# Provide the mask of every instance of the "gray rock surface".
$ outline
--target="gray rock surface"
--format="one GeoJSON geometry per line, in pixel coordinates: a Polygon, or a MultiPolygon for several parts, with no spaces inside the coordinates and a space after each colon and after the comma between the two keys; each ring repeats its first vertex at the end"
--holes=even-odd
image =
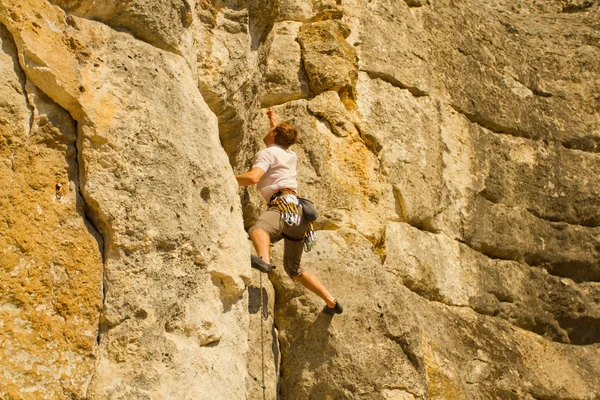
{"type": "MultiPolygon", "coordinates": [[[[281,378],[281,396],[287,399],[322,398],[418,399],[481,398],[593,398],[599,394],[600,383],[596,378],[599,346],[576,346],[553,342],[516,325],[514,319],[526,319],[529,312],[539,318],[560,310],[560,298],[552,296],[552,289],[585,303],[598,298],[597,287],[582,288],[571,282],[550,278],[542,270],[524,279],[518,275],[531,273],[517,263],[492,261],[442,236],[422,232],[406,224],[392,223],[388,226],[387,247],[390,251],[384,263],[375,255],[371,244],[358,232],[346,229],[319,232],[319,244],[303,258],[305,266],[319,276],[345,307],[344,313],[332,317],[322,313],[323,302],[278,271],[271,276],[276,292],[276,324],[279,329],[282,353],[281,378]],[[496,294],[500,312],[495,316],[487,315],[468,302],[483,292],[496,294]],[[548,290],[546,298],[531,299],[531,290],[540,290],[540,282],[548,290]],[[459,263],[474,256],[492,267],[485,267],[472,260],[464,261],[465,269],[459,263]],[[496,278],[487,273],[482,281],[468,269],[478,274],[487,268],[496,278]],[[442,243],[448,243],[456,249],[445,248],[442,243]],[[452,261],[459,264],[445,269],[452,261]],[[524,298],[531,303],[521,304],[524,298]]],[[[597,302],[590,311],[597,317],[597,302]]]]}
{"type": "Polygon", "coordinates": [[[262,102],[262,107],[268,107],[303,98],[307,98],[311,93],[308,83],[308,79],[302,63],[302,54],[300,45],[297,41],[298,31],[302,23],[288,21],[286,22],[276,23],[271,33],[271,40],[266,61],[264,80],[265,90],[262,102]]]}

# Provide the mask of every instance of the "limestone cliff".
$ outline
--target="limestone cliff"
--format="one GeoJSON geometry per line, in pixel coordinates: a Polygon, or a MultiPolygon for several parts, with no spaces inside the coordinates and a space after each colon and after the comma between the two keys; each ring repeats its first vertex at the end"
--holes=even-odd
{"type": "MultiPolygon", "coordinates": [[[[596,0],[245,0],[97,1],[85,0],[0,0],[0,399],[595,399],[600,397],[600,5],[596,0]],[[280,268],[262,277],[249,266],[250,247],[245,232],[265,206],[255,189],[238,189],[233,174],[248,169],[269,123],[263,113],[268,106],[298,128],[299,190],[320,209],[317,246],[304,256],[303,265],[318,275],[347,309],[333,318],[320,312],[323,302],[287,277],[280,268]]],[[[273,247],[275,265],[281,265],[281,245],[273,247]]]]}

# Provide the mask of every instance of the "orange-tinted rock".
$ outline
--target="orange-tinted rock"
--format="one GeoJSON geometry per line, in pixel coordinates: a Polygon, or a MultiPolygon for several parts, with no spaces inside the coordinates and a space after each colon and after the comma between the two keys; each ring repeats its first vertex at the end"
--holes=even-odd
{"type": "Polygon", "coordinates": [[[79,174],[75,145],[75,124],[69,114],[27,81],[18,63],[16,47],[7,31],[0,25],[0,39],[3,51],[0,55],[0,97],[4,100],[0,106],[0,183],[0,292],[0,334],[1,338],[0,398],[54,398],[83,397],[96,363],[99,316],[102,304],[102,239],[86,218],[83,201],[79,193],[79,174]]]}

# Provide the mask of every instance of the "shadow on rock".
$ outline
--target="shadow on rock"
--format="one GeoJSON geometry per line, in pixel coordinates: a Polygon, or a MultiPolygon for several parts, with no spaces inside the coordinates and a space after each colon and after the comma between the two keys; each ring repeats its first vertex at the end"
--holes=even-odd
{"type": "Polygon", "coordinates": [[[288,371],[293,371],[294,375],[299,375],[290,380],[302,380],[301,372],[305,368],[310,371],[318,370],[321,365],[333,360],[337,352],[334,346],[331,342],[331,336],[329,329],[333,317],[320,312],[316,319],[302,331],[297,332],[293,338],[289,338],[289,346],[296,350],[292,353],[288,353],[295,358],[288,361],[288,366],[295,364],[298,367],[302,366],[304,368],[289,368],[288,371]]]}
{"type": "Polygon", "coordinates": [[[248,312],[252,315],[258,313],[261,308],[261,291],[262,293],[262,308],[263,318],[267,320],[269,311],[268,306],[268,294],[265,288],[261,288],[254,286],[248,286],[248,312]]]}

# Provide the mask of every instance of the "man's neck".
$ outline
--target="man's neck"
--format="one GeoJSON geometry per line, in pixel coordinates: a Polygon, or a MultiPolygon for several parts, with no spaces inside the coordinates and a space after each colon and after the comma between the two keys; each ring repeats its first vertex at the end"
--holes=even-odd
{"type": "Polygon", "coordinates": [[[286,151],[289,151],[289,147],[287,148],[275,143],[272,144],[266,147],[268,148],[273,147],[275,146],[280,148],[286,151]]]}

